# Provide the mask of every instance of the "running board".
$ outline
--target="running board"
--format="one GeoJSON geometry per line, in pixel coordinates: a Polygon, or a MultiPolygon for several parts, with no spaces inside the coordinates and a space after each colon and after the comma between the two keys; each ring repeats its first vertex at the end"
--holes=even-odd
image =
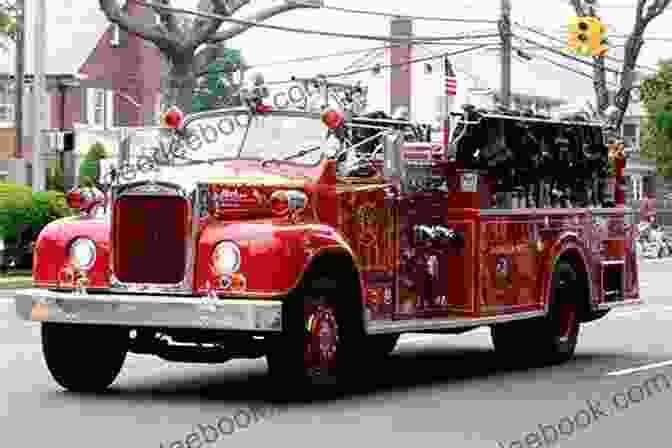
{"type": "Polygon", "coordinates": [[[540,311],[532,311],[503,315],[474,318],[458,317],[447,319],[417,319],[374,321],[367,322],[366,329],[366,334],[398,333],[411,332],[430,330],[439,330],[482,326],[502,323],[519,320],[541,317],[546,316],[546,311],[542,310],[540,311]]]}

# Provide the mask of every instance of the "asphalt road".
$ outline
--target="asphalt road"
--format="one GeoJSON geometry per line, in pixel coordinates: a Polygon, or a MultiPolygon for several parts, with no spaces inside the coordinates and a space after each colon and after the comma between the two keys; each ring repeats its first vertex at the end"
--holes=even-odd
{"type": "Polygon", "coordinates": [[[641,264],[641,285],[647,305],[639,309],[615,311],[605,319],[582,326],[576,359],[558,367],[507,369],[495,363],[487,329],[456,336],[406,335],[390,360],[361,374],[374,380],[345,395],[308,403],[294,403],[278,408],[269,403],[265,384],[266,360],[233,361],[222,365],[195,365],[170,363],[148,356],[130,355],[112,391],[104,396],[85,396],[66,393],[52,380],[42,360],[38,324],[18,321],[6,290],[0,300],[0,424],[3,446],[126,447],[252,447],[260,446],[331,447],[356,446],[407,447],[419,444],[466,448],[533,447],[594,447],[665,446],[669,444],[669,410],[672,405],[672,387],[666,388],[672,381],[672,346],[670,339],[672,320],[671,277],[672,259],[641,264]],[[212,429],[218,424],[226,434],[215,437],[212,429]]]}

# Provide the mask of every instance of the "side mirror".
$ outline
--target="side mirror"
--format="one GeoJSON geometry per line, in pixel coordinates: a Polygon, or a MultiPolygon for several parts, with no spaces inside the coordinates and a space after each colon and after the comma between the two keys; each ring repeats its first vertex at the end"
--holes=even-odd
{"type": "Polygon", "coordinates": [[[404,141],[403,135],[398,132],[391,134],[386,134],[384,137],[384,163],[383,174],[400,188],[400,192],[405,192],[406,190],[407,181],[406,168],[402,159],[401,152],[404,141]]]}
{"type": "Polygon", "coordinates": [[[96,188],[88,187],[80,187],[72,190],[66,194],[66,201],[69,207],[76,210],[79,210],[81,214],[90,214],[99,206],[104,206],[106,202],[106,197],[101,191],[96,188]]]}

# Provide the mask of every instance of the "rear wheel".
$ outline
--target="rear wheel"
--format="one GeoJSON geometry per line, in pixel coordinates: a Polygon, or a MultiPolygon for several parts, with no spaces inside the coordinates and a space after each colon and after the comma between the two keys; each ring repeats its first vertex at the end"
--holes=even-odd
{"type": "Polygon", "coordinates": [[[129,343],[129,330],[120,327],[87,325],[83,324],[67,324],[44,322],[41,329],[43,355],[50,373],[56,382],[66,389],[75,392],[96,392],[104,390],[113,383],[121,370],[127,354],[129,343]]]}
{"type": "Polygon", "coordinates": [[[564,362],[572,358],[577,344],[579,331],[578,304],[577,298],[580,297],[579,283],[575,270],[568,262],[559,262],[555,270],[552,278],[551,303],[549,314],[543,318],[496,325],[491,328],[491,334],[496,352],[505,358],[516,359],[524,357],[534,362],[539,361],[552,364],[564,362]]]}

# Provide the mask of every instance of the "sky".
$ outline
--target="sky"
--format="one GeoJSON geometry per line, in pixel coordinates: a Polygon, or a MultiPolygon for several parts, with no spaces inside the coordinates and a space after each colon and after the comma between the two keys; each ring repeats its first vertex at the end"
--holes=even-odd
{"type": "MultiPolygon", "coordinates": [[[[106,27],[106,20],[98,5],[98,0],[47,0],[48,7],[47,50],[49,57],[47,71],[52,72],[71,72],[70,66],[80,64],[93,47],[98,34],[106,27]]],[[[355,49],[362,49],[380,46],[382,42],[314,36],[257,28],[248,31],[230,41],[230,46],[242,49],[247,60],[252,65],[263,64],[295,58],[355,49]]],[[[545,57],[590,74],[591,68],[542,51],[528,51],[534,60],[524,62],[514,57],[512,71],[512,90],[582,101],[592,97],[591,80],[554,66],[534,55],[545,57]]],[[[452,0],[448,1],[422,0],[407,2],[388,0],[325,0],[325,5],[412,15],[477,19],[497,19],[500,0],[452,0]]],[[[267,23],[336,32],[388,35],[389,18],[321,10],[296,10],[271,19],[267,23]]],[[[512,21],[541,28],[562,39],[568,19],[575,14],[566,0],[512,0],[512,21]]],[[[313,75],[320,72],[332,73],[341,71],[353,61],[357,54],[320,61],[262,68],[267,80],[284,80],[293,75],[313,75]]],[[[493,50],[456,57],[454,62],[472,75],[481,78],[488,87],[499,89],[499,55],[493,50]]],[[[634,22],[634,0],[603,0],[600,15],[611,31],[622,34],[629,32],[634,22]]],[[[466,24],[439,22],[418,21],[414,25],[415,35],[430,36],[452,35],[464,32],[496,32],[495,24],[466,24]]],[[[672,40],[668,42],[652,42],[645,45],[637,63],[654,67],[659,57],[672,55],[672,40]]],[[[672,8],[649,24],[645,36],[672,37],[672,8]]],[[[240,17],[282,0],[253,0],[251,4],[239,12],[240,17]]],[[[194,8],[199,0],[172,0],[176,7],[194,8]]],[[[515,32],[543,43],[551,43],[547,39],[513,28],[515,32]]],[[[0,57],[0,65],[11,67],[11,53],[0,57]]],[[[622,54],[622,49],[612,48],[609,54],[616,57],[622,54]]],[[[461,47],[431,47],[435,51],[461,47]]],[[[32,59],[29,51],[27,66],[31,71],[32,59]]],[[[616,38],[613,42],[621,45],[625,40],[616,38]]],[[[27,7],[31,7],[35,0],[27,0],[27,7]]]]}

